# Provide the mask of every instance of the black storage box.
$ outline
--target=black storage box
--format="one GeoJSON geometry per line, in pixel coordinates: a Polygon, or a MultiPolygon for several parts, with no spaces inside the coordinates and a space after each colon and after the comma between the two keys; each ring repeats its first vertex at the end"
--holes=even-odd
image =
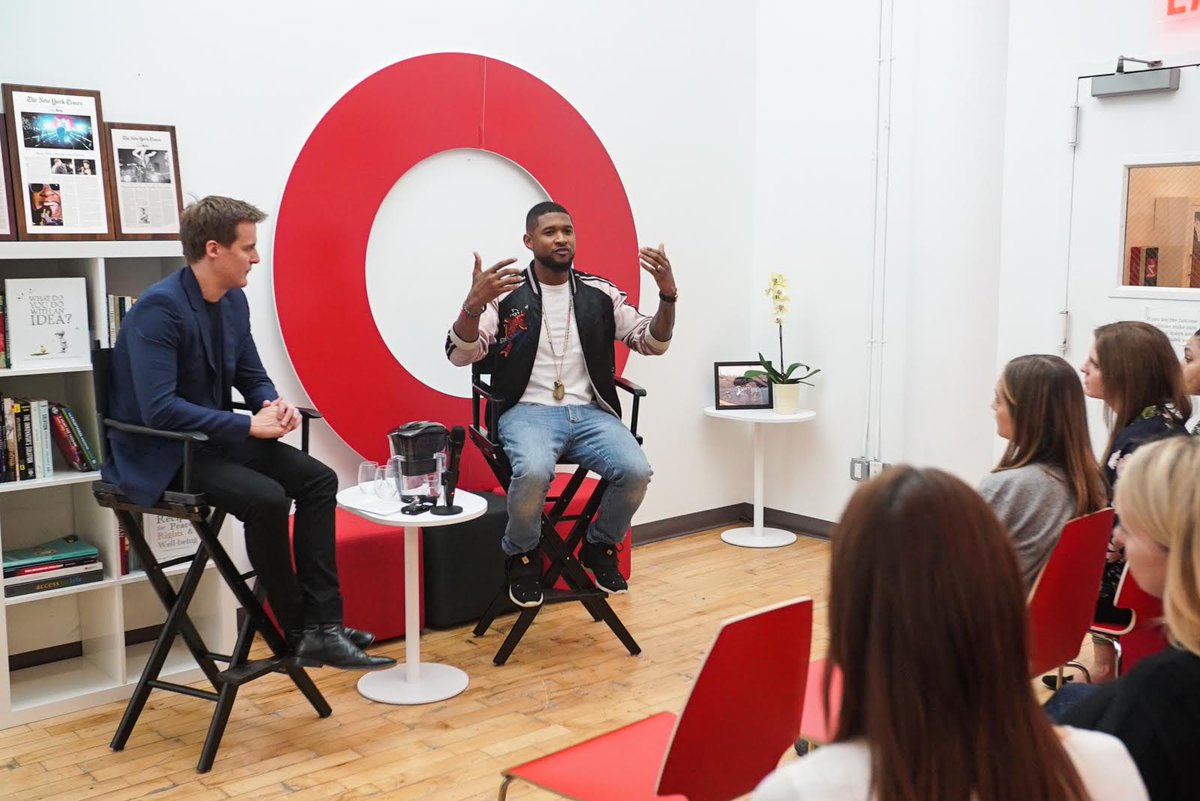
{"type": "MultiPolygon", "coordinates": [[[[484,515],[471,521],[423,530],[423,550],[425,625],[432,628],[450,628],[477,621],[497,594],[505,586],[504,556],[500,544],[507,522],[506,498],[487,492],[478,492],[487,501],[487,510],[484,515]]],[[[506,599],[502,615],[518,609],[506,599]]]]}

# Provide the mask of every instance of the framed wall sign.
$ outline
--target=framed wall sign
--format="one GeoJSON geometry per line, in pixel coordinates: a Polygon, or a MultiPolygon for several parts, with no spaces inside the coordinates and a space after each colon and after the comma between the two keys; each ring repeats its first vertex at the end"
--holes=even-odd
{"type": "Polygon", "coordinates": [[[113,167],[110,181],[115,210],[116,236],[120,239],[178,239],[182,199],[174,126],[127,123],[108,123],[106,129],[113,167]]]}
{"type": "Polygon", "coordinates": [[[18,232],[21,239],[113,239],[111,208],[106,180],[107,165],[100,95],[97,91],[4,84],[0,88],[5,107],[12,196],[18,232]]]}
{"type": "Polygon", "coordinates": [[[744,361],[740,362],[714,362],[714,385],[715,405],[716,409],[771,409],[773,401],[773,388],[766,375],[749,377],[745,374],[749,371],[762,372],[762,365],[756,361],[744,361]]]}
{"type": "Polygon", "coordinates": [[[5,122],[4,116],[0,114],[0,241],[9,241],[17,238],[16,220],[13,204],[13,186],[11,181],[8,155],[7,138],[3,133],[5,122]]]}

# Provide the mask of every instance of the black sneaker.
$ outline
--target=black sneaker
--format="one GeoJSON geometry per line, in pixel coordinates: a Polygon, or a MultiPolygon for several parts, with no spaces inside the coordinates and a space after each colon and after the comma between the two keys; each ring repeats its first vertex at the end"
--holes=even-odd
{"type": "Polygon", "coordinates": [[[585,541],[580,551],[580,561],[587,570],[592,573],[595,585],[607,594],[622,594],[628,592],[628,584],[618,568],[618,545],[585,541]]]}
{"type": "Polygon", "coordinates": [[[507,556],[505,564],[510,599],[516,606],[527,608],[540,606],[543,602],[542,578],[542,561],[538,549],[507,556]]]}

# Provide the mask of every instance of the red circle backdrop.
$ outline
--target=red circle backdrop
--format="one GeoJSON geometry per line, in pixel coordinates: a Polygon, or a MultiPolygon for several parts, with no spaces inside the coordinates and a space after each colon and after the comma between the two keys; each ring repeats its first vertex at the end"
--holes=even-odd
{"type": "MultiPolygon", "coordinates": [[[[382,69],[355,86],[325,114],[304,145],[288,179],[277,217],[273,255],[277,312],[287,351],[304,389],[336,433],[356,452],[371,459],[386,454],[386,432],[399,423],[422,418],[452,425],[469,422],[469,401],[429,388],[397,362],[374,323],[366,288],[366,252],[375,214],[347,214],[337,201],[350,185],[366,208],[377,209],[398,180],[417,163],[444,150],[471,148],[489,151],[515,162],[532,175],[552,199],[570,209],[579,235],[577,259],[586,271],[602,274],[624,288],[637,303],[639,278],[636,235],[629,203],[616,169],[602,143],[581,115],[560,95],[536,77],[507,63],[473,54],[443,53],[412,58],[382,69]]],[[[412,282],[412,295],[395,299],[397,316],[410,304],[444,304],[447,326],[454,318],[460,298],[424,296],[419,282],[412,282]]],[[[463,272],[470,270],[472,242],[461,242],[463,272]]],[[[505,209],[519,228],[525,209],[505,209]]],[[[618,373],[629,354],[617,348],[618,373]]],[[[463,386],[469,385],[469,372],[463,368],[463,386]]]]}

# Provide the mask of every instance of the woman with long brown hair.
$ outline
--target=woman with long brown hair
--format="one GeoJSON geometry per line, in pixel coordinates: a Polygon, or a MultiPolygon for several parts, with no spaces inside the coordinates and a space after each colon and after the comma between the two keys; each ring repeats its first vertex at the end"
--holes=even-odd
{"type": "Polygon", "coordinates": [[[996,468],[982,480],[979,489],[1009,532],[1014,545],[1025,589],[1029,589],[1057,543],[1064,524],[1070,519],[1096,511],[1108,505],[1107,488],[1091,451],[1083,392],[1075,370],[1062,358],[1051,355],[1025,355],[1009,361],[997,383],[993,403],[997,433],[1009,443],[996,468]]]}
{"type": "MultiPolygon", "coordinates": [[[[1096,328],[1092,350],[1081,368],[1085,395],[1104,401],[1111,431],[1100,463],[1111,490],[1115,490],[1122,461],[1144,444],[1167,437],[1187,434],[1186,423],[1191,413],[1191,402],[1184,383],[1183,373],[1171,342],[1160,329],[1140,321],[1121,321],[1096,328]]],[[[1110,549],[1096,609],[1096,621],[1120,625],[1129,622],[1129,611],[1114,607],[1113,601],[1125,563],[1115,542],[1110,549]]],[[[1111,640],[1097,636],[1093,639],[1094,661],[1091,681],[1102,684],[1115,676],[1116,652],[1111,640]]]]}
{"type": "Polygon", "coordinates": [[[754,801],[809,799],[833,801],[1133,801],[1147,798],[1136,770],[1123,746],[1113,738],[1069,728],[1054,729],[1035,701],[1028,679],[1025,597],[1012,547],[1002,526],[987,504],[966,484],[942,471],[899,466],[859,488],[833,531],[829,603],[829,661],[843,671],[843,694],[834,743],[775,771],[755,790],[754,801]]]}

